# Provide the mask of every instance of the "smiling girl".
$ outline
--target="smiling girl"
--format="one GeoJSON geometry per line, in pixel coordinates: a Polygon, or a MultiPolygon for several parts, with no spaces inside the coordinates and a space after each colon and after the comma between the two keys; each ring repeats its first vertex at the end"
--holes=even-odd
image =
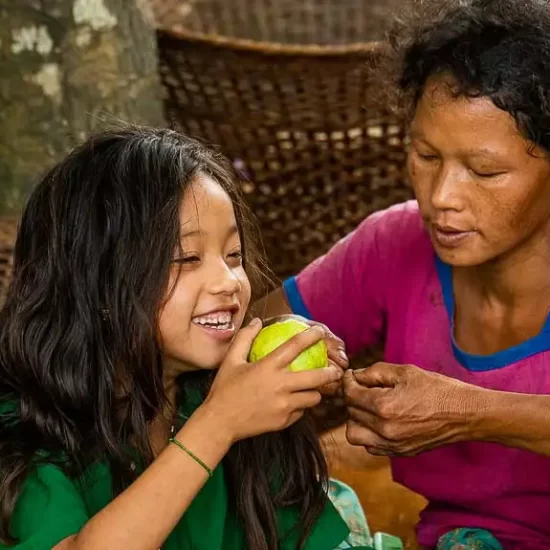
{"type": "Polygon", "coordinates": [[[261,327],[259,320],[242,329],[251,294],[251,284],[259,275],[250,218],[228,162],[193,140],[169,130],[130,129],[95,135],[46,174],[30,198],[22,218],[16,246],[13,279],[0,322],[0,547],[22,550],[175,549],[334,549],[347,537],[349,529],[328,500],[326,465],[315,434],[300,417],[321,399],[317,388],[341,379],[341,370],[334,367],[294,374],[286,368],[290,361],[325,334],[319,327],[304,332],[261,361],[250,365],[246,359],[251,342],[261,327]]]}

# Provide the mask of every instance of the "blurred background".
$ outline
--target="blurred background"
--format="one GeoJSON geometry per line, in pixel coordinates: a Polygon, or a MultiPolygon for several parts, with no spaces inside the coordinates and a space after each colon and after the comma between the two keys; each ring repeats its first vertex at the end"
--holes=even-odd
{"type": "MultiPolygon", "coordinates": [[[[231,159],[242,176],[242,187],[260,223],[271,268],[279,279],[295,273],[349,232],[370,213],[411,197],[404,171],[407,142],[403,123],[387,106],[377,70],[391,21],[410,6],[406,0],[0,0],[0,285],[0,303],[8,282],[17,221],[25,199],[42,172],[92,131],[122,122],[172,126],[214,144],[231,159]]],[[[357,490],[373,532],[383,531],[402,537],[408,549],[416,548],[413,530],[424,501],[392,481],[388,461],[347,445],[342,427],[329,429],[324,437],[333,475],[357,490]]],[[[369,350],[354,361],[354,366],[370,364],[378,356],[379,350],[369,350]]]]}

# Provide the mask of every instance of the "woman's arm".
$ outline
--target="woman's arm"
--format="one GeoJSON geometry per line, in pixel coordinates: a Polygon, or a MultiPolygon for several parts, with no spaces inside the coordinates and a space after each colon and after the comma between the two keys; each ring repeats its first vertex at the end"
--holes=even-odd
{"type": "Polygon", "coordinates": [[[511,393],[499,391],[483,390],[479,395],[481,415],[477,423],[477,428],[473,426],[473,432],[477,439],[528,450],[543,455],[550,456],[550,395],[535,395],[511,393]]]}
{"type": "MultiPolygon", "coordinates": [[[[254,323],[240,332],[217,374],[209,394],[203,405],[193,414],[176,436],[177,440],[195,454],[213,471],[233,443],[245,438],[268,432],[282,430],[297,421],[307,409],[318,404],[321,398],[317,389],[341,378],[342,372],[334,367],[297,373],[290,372],[288,366],[301,352],[323,338],[325,332],[316,327],[302,332],[252,366],[246,360],[252,342],[261,327],[261,323],[254,323]]],[[[88,521],[78,534],[67,538],[55,546],[54,550],[105,550],[113,548],[126,548],[134,550],[150,550],[158,548],[163,544],[208,478],[207,470],[176,445],[169,445],[135,482],[101,511],[88,521]]]]}
{"type": "Polygon", "coordinates": [[[480,441],[493,442],[550,456],[550,396],[521,394],[490,390],[472,385],[409,365],[394,365],[386,363],[379,363],[361,371],[348,371],[344,379],[344,393],[350,418],[347,433],[350,443],[365,446],[373,455],[410,456],[450,443],[465,441],[480,441]]]}

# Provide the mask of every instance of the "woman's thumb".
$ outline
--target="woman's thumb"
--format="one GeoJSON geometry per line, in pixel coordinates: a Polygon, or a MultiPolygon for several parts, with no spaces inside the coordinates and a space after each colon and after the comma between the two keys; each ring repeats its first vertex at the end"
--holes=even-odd
{"type": "Polygon", "coordinates": [[[353,375],[358,383],[363,386],[372,388],[379,387],[395,387],[399,381],[399,366],[386,363],[377,363],[364,369],[353,371],[353,375]]]}

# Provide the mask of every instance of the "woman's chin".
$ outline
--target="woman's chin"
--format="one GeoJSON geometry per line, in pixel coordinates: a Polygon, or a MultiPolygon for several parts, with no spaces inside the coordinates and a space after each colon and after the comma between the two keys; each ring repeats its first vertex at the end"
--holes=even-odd
{"type": "Polygon", "coordinates": [[[434,246],[437,254],[441,261],[453,267],[475,267],[483,264],[490,260],[487,256],[473,250],[464,248],[465,249],[456,249],[450,250],[442,247],[434,246]]]}

